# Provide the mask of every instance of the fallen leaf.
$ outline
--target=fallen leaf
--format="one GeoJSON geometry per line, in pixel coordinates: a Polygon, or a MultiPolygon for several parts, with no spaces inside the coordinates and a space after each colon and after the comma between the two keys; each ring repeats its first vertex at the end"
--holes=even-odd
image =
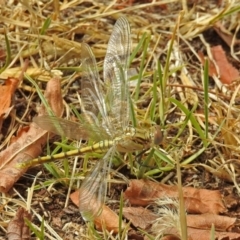
{"type": "MultiPolygon", "coordinates": [[[[162,237],[161,240],[182,240],[180,238],[174,235],[169,235],[162,237]]],[[[149,238],[148,237],[148,239],[149,239],[149,238]]]]}
{"type": "Polygon", "coordinates": [[[27,220],[31,221],[31,214],[27,212],[24,208],[19,208],[15,216],[9,223],[7,228],[7,232],[8,240],[15,240],[30,239],[30,231],[29,227],[25,224],[25,220],[23,219],[29,219],[27,220]]]}
{"type": "Polygon", "coordinates": [[[222,83],[229,84],[231,83],[238,78],[239,78],[239,74],[238,70],[234,67],[232,65],[227,59],[226,55],[224,51],[220,45],[214,47],[212,47],[211,50],[213,57],[215,61],[218,66],[220,75],[220,81],[221,79],[222,83]]]}
{"type": "MultiPolygon", "coordinates": [[[[119,216],[114,212],[107,206],[104,204],[103,203],[101,212],[95,217],[94,218],[94,223],[96,227],[96,229],[102,231],[106,228],[109,232],[112,231],[115,233],[118,233],[119,231],[119,216]]],[[[77,206],[79,206],[79,201],[80,197],[79,195],[80,193],[78,189],[77,191],[76,191],[70,195],[70,197],[73,203],[77,206]]],[[[97,200],[91,199],[90,198],[88,204],[94,207],[99,207],[97,200]]],[[[126,226],[122,221],[122,228],[126,228],[126,226]]]]}
{"type": "Polygon", "coordinates": [[[231,229],[234,225],[236,221],[236,218],[226,217],[228,216],[222,216],[214,214],[209,214],[193,215],[189,214],[191,215],[187,215],[187,226],[189,227],[201,229],[211,229],[212,224],[214,224],[216,230],[221,231],[230,231],[231,229]]]}
{"type": "MultiPolygon", "coordinates": [[[[22,129],[19,133],[19,135],[15,138],[15,142],[9,145],[7,149],[6,149],[0,153],[0,192],[8,192],[15,182],[26,172],[27,168],[22,168],[18,166],[40,155],[42,151],[42,146],[45,145],[48,139],[48,133],[40,128],[35,123],[31,123],[28,128],[22,129]]],[[[57,116],[61,116],[63,111],[62,98],[61,94],[60,81],[58,78],[53,78],[48,82],[46,91],[45,96],[48,102],[57,116]]],[[[45,115],[45,109],[42,105],[39,112],[39,115],[45,115]]],[[[54,136],[51,133],[50,136],[54,136]]]]}
{"type": "MultiPolygon", "coordinates": [[[[124,198],[128,200],[132,204],[143,206],[146,206],[152,203],[157,199],[166,197],[173,198],[178,198],[178,186],[171,186],[160,183],[156,183],[148,180],[131,180],[129,186],[124,194],[124,198]]],[[[183,187],[183,194],[185,202],[185,207],[188,213],[212,213],[216,214],[224,212],[225,208],[222,201],[220,192],[216,190],[214,191],[202,189],[197,189],[190,187],[183,187]]]]}
{"type": "MultiPolygon", "coordinates": [[[[239,78],[239,74],[238,70],[234,67],[232,65],[227,59],[226,55],[224,51],[220,45],[219,45],[211,48],[211,52],[214,60],[217,66],[218,66],[219,74],[220,79],[222,83],[226,84],[230,84],[235,80],[239,78]]],[[[214,75],[216,76],[218,75],[217,72],[216,68],[213,62],[211,61],[209,61],[209,75],[213,77],[214,75]]],[[[202,64],[204,64],[204,57],[202,53],[200,52],[198,52],[198,54],[201,60],[202,64]]]]}
{"type": "Polygon", "coordinates": [[[233,43],[233,45],[235,45],[240,44],[240,40],[236,39],[234,42],[234,37],[232,33],[225,28],[220,22],[217,22],[213,27],[214,29],[217,33],[228,46],[231,47],[233,43]]]}
{"type": "Polygon", "coordinates": [[[237,206],[238,208],[238,201],[239,201],[238,197],[236,198],[233,193],[233,190],[229,195],[225,196],[224,199],[225,206],[229,209],[234,209],[235,207],[235,210],[237,206]]]}
{"type": "Polygon", "coordinates": [[[3,121],[9,114],[12,108],[9,106],[11,106],[11,102],[12,96],[17,88],[17,87],[19,83],[19,79],[15,78],[9,78],[5,81],[5,85],[0,86],[0,131],[2,126],[3,121]]]}
{"type": "MultiPolygon", "coordinates": [[[[209,240],[210,238],[210,230],[206,230],[191,228],[189,228],[187,229],[188,233],[188,239],[199,240],[209,240]]],[[[221,232],[215,231],[215,239],[220,240],[235,240],[240,239],[240,233],[228,232],[221,232]]]]}
{"type": "Polygon", "coordinates": [[[124,207],[123,210],[123,214],[126,219],[130,220],[132,224],[136,227],[140,227],[140,228],[145,230],[150,227],[151,224],[156,220],[158,216],[151,211],[145,208],[141,207],[124,207]]]}
{"type": "MultiPolygon", "coordinates": [[[[144,236],[142,236],[141,232],[136,229],[137,230],[131,229],[130,229],[128,233],[128,239],[131,240],[131,239],[134,240],[144,240],[145,239],[144,236]]],[[[149,237],[148,240],[150,240],[149,237]]]]}
{"type": "MultiPolygon", "coordinates": [[[[8,117],[9,114],[13,107],[11,104],[12,98],[20,82],[23,80],[24,72],[27,70],[29,62],[30,61],[26,60],[23,65],[23,66],[20,70],[18,77],[7,77],[6,81],[5,79],[5,84],[0,86],[0,129],[1,131],[2,124],[4,119],[8,117]]],[[[1,51],[0,53],[1,55],[1,51]]]]}
{"type": "MultiPolygon", "coordinates": [[[[206,218],[204,219],[204,223],[198,225],[203,229],[201,229],[187,226],[187,233],[188,235],[187,239],[191,240],[208,240],[210,239],[211,231],[211,227],[214,226],[215,228],[215,238],[213,239],[240,239],[240,234],[238,233],[228,232],[222,231],[217,231],[216,228],[218,228],[219,224],[217,221],[220,220],[221,222],[221,217],[225,218],[222,216],[210,216],[209,222],[208,219],[207,221],[208,216],[203,217],[202,215],[198,215],[194,216],[190,221],[188,218],[189,217],[187,214],[187,225],[192,221],[192,225],[196,224],[193,221],[195,220],[199,222],[198,218],[201,219],[206,218]],[[212,223],[210,222],[213,221],[212,223]]],[[[181,232],[180,225],[176,222],[180,221],[177,215],[173,218],[170,216],[166,217],[165,222],[160,221],[155,223],[152,228],[151,231],[154,236],[164,235],[168,236],[172,236],[169,238],[162,238],[165,239],[181,239],[181,232]],[[171,222],[172,219],[175,222],[171,222]]],[[[232,220],[228,221],[231,222],[232,220]]]]}
{"type": "MultiPolygon", "coordinates": [[[[201,229],[189,228],[188,226],[187,231],[188,235],[187,239],[190,240],[209,240],[211,235],[211,231],[210,229],[206,230],[201,229]]],[[[240,235],[239,233],[227,232],[221,232],[215,231],[214,234],[215,234],[215,238],[213,239],[222,240],[235,240],[240,239],[240,235]]],[[[170,228],[164,228],[164,234],[166,234],[167,235],[160,239],[169,240],[176,240],[181,239],[179,232],[180,230],[177,232],[176,228],[172,227],[170,228]]],[[[157,232],[154,233],[157,235],[157,232]]]]}
{"type": "MultiPolygon", "coordinates": [[[[213,62],[211,61],[209,61],[209,65],[208,63],[209,67],[208,72],[209,76],[215,76],[213,75],[217,76],[218,74],[215,66],[213,62]]],[[[198,51],[198,55],[201,61],[202,65],[204,65],[205,61],[205,57],[203,53],[200,51],[198,51]]]]}

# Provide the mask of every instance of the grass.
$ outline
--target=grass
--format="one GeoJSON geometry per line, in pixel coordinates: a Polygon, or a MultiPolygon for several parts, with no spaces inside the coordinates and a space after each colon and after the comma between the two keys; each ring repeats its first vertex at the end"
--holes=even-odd
{"type": "MultiPolygon", "coordinates": [[[[22,126],[21,122],[29,122],[36,113],[39,100],[45,101],[42,93],[47,82],[55,74],[62,74],[62,90],[65,102],[65,116],[79,118],[80,107],[78,87],[78,80],[81,76],[80,59],[80,44],[83,39],[90,44],[97,59],[99,70],[102,71],[102,61],[114,21],[124,14],[131,24],[133,47],[129,65],[139,71],[130,80],[132,125],[144,124],[150,125],[154,122],[161,125],[164,137],[162,148],[151,149],[141,157],[142,162],[135,161],[137,153],[119,157],[121,161],[120,168],[124,169],[127,178],[137,177],[154,179],[158,181],[173,172],[177,172],[177,177],[172,177],[168,184],[178,183],[180,194],[182,185],[188,184],[184,180],[188,174],[187,169],[191,169],[192,174],[197,174],[194,169],[204,167],[211,174],[215,171],[211,179],[213,186],[216,180],[214,176],[221,178],[221,173],[225,174],[239,192],[235,162],[227,159],[238,159],[239,155],[238,144],[239,140],[238,133],[239,110],[235,103],[239,95],[237,90],[230,90],[230,97],[221,93],[221,89],[211,89],[211,80],[208,75],[208,61],[205,62],[203,71],[196,51],[203,47],[202,34],[208,32],[216,21],[231,21],[240,10],[239,1],[224,2],[223,7],[216,6],[209,11],[206,4],[189,7],[188,12],[181,14],[182,9],[186,9],[184,2],[172,1],[175,7],[168,1],[143,4],[123,5],[114,2],[108,7],[98,2],[89,3],[65,2],[60,9],[56,8],[60,2],[56,0],[48,4],[32,4],[24,2],[20,10],[15,6],[4,6],[0,18],[5,24],[5,35],[1,36],[5,46],[6,57],[0,71],[0,78],[5,79],[18,71],[27,57],[31,63],[24,80],[19,87],[16,106],[21,106],[13,113],[14,125],[17,129],[22,126]],[[185,77],[192,80],[187,84],[181,80],[185,77]],[[28,108],[27,103],[29,99],[33,99],[28,108]],[[167,9],[164,9],[164,3],[168,3],[167,9]],[[54,13],[49,9],[55,9],[54,13]]],[[[128,234],[125,230],[114,236],[109,232],[98,233],[91,224],[84,224],[77,209],[68,217],[69,223],[61,221],[61,227],[55,226],[53,222],[42,218],[40,212],[54,206],[54,210],[61,209],[56,215],[50,213],[53,220],[59,220],[57,214],[62,216],[62,209],[69,206],[69,193],[80,187],[80,182],[91,169],[95,160],[101,159],[102,154],[90,153],[83,156],[45,164],[37,170],[44,172],[32,182],[34,174],[29,181],[25,176],[13,187],[18,193],[18,197],[8,196],[4,212],[11,206],[11,213],[2,213],[0,237],[5,234],[7,223],[20,205],[27,206],[33,213],[35,223],[28,223],[32,232],[40,239],[66,239],[67,234],[72,234],[72,238],[81,236],[86,239],[126,239],[128,234]],[[45,203],[43,197],[37,206],[32,205],[38,192],[44,190],[52,197],[53,204],[45,203]],[[28,204],[26,193],[29,186],[32,194],[28,193],[28,204]],[[65,236],[60,229],[66,227],[65,236]],[[57,190],[61,192],[60,196],[56,195],[57,190]],[[82,161],[81,168],[78,160],[82,161]]],[[[48,155],[78,147],[76,143],[62,138],[53,144],[51,140],[44,151],[48,155]]],[[[181,198],[175,215],[165,210],[165,216],[174,218],[166,220],[170,224],[181,216],[181,227],[182,239],[187,239],[186,234],[185,212],[181,198]]],[[[122,216],[123,203],[122,194],[108,201],[112,207],[116,201],[122,216]]],[[[15,133],[6,126],[6,138],[10,139],[15,133]]],[[[120,180],[113,173],[111,181],[120,180]]],[[[82,142],[81,146],[91,145],[91,142],[82,142]]],[[[51,110],[45,102],[49,115],[51,110]]],[[[211,233],[214,240],[214,225],[211,233]]],[[[149,239],[154,238],[148,231],[149,239]]],[[[197,178],[201,182],[201,173],[197,178]]],[[[122,224],[121,216],[118,225],[122,224]]],[[[110,187],[109,194],[114,189],[110,187]]],[[[211,1],[210,6],[215,5],[211,1]]],[[[205,187],[204,181],[201,186],[205,187]]],[[[2,144],[1,149],[6,145],[2,144]]]]}

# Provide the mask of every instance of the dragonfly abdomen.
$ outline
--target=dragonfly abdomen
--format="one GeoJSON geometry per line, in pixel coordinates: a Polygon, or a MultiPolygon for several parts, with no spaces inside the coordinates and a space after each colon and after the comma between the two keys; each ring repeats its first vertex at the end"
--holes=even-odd
{"type": "Polygon", "coordinates": [[[115,140],[104,140],[102,141],[101,141],[92,145],[91,148],[92,148],[92,152],[106,152],[106,150],[107,150],[115,144],[115,140]]]}
{"type": "Polygon", "coordinates": [[[50,162],[56,160],[62,159],[74,156],[82,155],[82,154],[90,152],[105,153],[110,147],[114,145],[114,141],[110,140],[104,140],[87,147],[79,148],[65,152],[58,153],[58,154],[43,156],[44,157],[39,157],[21,164],[21,167],[25,168],[28,167],[33,166],[44,163],[50,162]]]}

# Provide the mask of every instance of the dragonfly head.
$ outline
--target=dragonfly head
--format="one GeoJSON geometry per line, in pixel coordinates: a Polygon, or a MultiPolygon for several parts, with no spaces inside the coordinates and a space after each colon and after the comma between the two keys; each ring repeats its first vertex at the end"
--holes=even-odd
{"type": "Polygon", "coordinates": [[[146,149],[156,146],[160,145],[162,141],[163,138],[160,126],[156,125],[149,127],[137,128],[135,133],[134,136],[134,142],[137,143],[138,149],[136,146],[135,150],[139,150],[146,149]]]}

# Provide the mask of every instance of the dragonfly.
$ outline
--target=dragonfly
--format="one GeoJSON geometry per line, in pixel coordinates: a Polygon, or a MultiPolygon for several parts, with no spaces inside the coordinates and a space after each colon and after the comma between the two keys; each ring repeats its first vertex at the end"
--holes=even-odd
{"type": "Polygon", "coordinates": [[[81,122],[75,122],[52,116],[38,116],[32,120],[43,129],[69,138],[78,140],[83,139],[89,140],[90,139],[95,140],[93,145],[50,156],[41,157],[31,160],[30,165],[34,165],[54,160],[76,155],[80,155],[89,152],[96,152],[105,153],[102,159],[98,161],[91,172],[83,181],[80,187],[80,202],[79,207],[81,214],[85,220],[91,221],[96,216],[100,214],[103,203],[104,205],[107,188],[107,179],[110,169],[112,160],[116,152],[125,153],[144,150],[160,144],[161,140],[161,130],[157,124],[147,128],[142,127],[136,128],[130,126],[130,97],[128,75],[128,65],[131,48],[130,33],[130,27],[128,21],[125,17],[120,17],[116,22],[109,40],[103,66],[103,82],[100,78],[95,56],[87,43],[81,43],[82,76],[81,83],[81,122]]]}

